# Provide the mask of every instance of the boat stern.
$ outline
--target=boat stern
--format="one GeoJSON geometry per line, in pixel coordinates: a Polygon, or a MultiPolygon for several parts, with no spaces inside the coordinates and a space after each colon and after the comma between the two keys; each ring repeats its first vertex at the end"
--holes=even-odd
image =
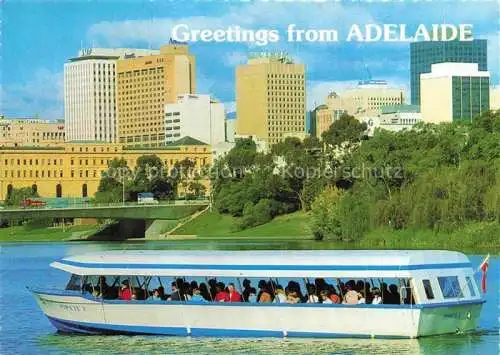
{"type": "Polygon", "coordinates": [[[441,305],[434,307],[425,307],[421,310],[418,334],[418,336],[422,336],[446,334],[470,332],[476,329],[479,321],[481,311],[484,301],[481,300],[476,302],[464,302],[461,304],[447,305],[441,305]]]}

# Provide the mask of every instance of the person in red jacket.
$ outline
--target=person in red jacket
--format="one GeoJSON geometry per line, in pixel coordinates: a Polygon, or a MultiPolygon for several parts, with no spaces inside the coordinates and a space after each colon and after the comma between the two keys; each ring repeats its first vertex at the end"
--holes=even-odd
{"type": "Polygon", "coordinates": [[[229,283],[227,287],[228,293],[228,301],[231,302],[241,302],[241,296],[239,292],[237,291],[236,291],[234,283],[229,283]]]}
{"type": "Polygon", "coordinates": [[[228,302],[229,300],[229,295],[225,290],[225,286],[222,282],[218,282],[215,287],[216,291],[215,300],[217,302],[228,302]]]}
{"type": "Polygon", "coordinates": [[[124,300],[130,301],[132,298],[132,294],[131,290],[129,286],[129,280],[124,280],[121,285],[121,287],[119,293],[119,299],[124,300]]]}

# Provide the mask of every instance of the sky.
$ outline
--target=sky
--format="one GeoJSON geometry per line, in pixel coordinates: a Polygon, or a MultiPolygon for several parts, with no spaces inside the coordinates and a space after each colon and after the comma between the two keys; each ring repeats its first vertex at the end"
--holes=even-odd
{"type": "Polygon", "coordinates": [[[383,23],[407,24],[411,32],[419,24],[431,25],[435,23],[472,24],[474,38],[488,38],[488,63],[492,84],[500,84],[500,2],[496,0],[300,0],[253,0],[167,0],[163,1],[103,0],[61,0],[55,1],[33,0],[3,0],[0,6],[1,30],[0,53],[0,113],[8,117],[31,117],[36,115],[44,119],[63,119],[63,65],[70,58],[76,56],[80,48],[99,47],[158,48],[170,40],[172,27],[183,22],[193,29],[212,29],[238,25],[247,29],[278,29],[281,34],[281,41],[267,46],[257,46],[247,43],[190,43],[190,51],[196,56],[197,92],[211,95],[225,103],[228,110],[235,110],[235,66],[246,62],[248,53],[259,51],[286,51],[295,61],[306,65],[307,105],[309,109],[323,102],[329,91],[340,91],[368,78],[368,69],[373,79],[385,79],[392,85],[404,88],[409,94],[409,43],[368,43],[339,41],[335,43],[291,43],[286,41],[285,28],[292,23],[300,28],[327,29],[336,28],[343,36],[352,24],[383,23]]]}

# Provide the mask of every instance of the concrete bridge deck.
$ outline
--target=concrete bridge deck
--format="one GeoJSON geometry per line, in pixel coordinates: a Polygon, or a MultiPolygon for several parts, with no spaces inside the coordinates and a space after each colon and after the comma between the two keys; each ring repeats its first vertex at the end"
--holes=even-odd
{"type": "Polygon", "coordinates": [[[104,219],[108,218],[112,219],[143,220],[154,220],[158,219],[169,220],[181,219],[190,215],[207,207],[209,203],[205,200],[201,201],[179,201],[156,204],[140,204],[135,203],[99,205],[86,205],[70,206],[59,208],[40,207],[38,208],[6,208],[0,209],[0,219],[38,219],[61,218],[95,218],[104,219]]]}

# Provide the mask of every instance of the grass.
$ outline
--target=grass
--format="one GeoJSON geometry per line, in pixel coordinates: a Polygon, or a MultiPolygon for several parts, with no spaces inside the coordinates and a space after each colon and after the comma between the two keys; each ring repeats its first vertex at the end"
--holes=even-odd
{"type": "Polygon", "coordinates": [[[482,250],[496,252],[500,251],[500,242],[498,237],[500,234],[500,224],[497,222],[476,222],[467,224],[461,228],[452,232],[440,231],[436,231],[428,229],[418,230],[410,229],[402,230],[380,229],[368,232],[362,240],[357,244],[362,247],[394,248],[423,249],[450,249],[466,251],[477,250],[482,250]]]}
{"type": "Polygon", "coordinates": [[[174,235],[196,235],[200,238],[242,238],[246,237],[257,238],[310,239],[311,235],[308,225],[308,214],[301,212],[297,212],[277,217],[265,224],[240,231],[235,230],[235,222],[237,218],[226,215],[222,215],[215,212],[207,212],[175,231],[174,235]]]}
{"type": "Polygon", "coordinates": [[[66,227],[64,231],[62,227],[40,228],[33,228],[32,226],[24,225],[22,226],[17,226],[6,228],[0,228],[0,242],[21,242],[44,241],[62,241],[74,238],[85,236],[92,234],[99,229],[99,225],[88,225],[70,226],[66,227]]]}

